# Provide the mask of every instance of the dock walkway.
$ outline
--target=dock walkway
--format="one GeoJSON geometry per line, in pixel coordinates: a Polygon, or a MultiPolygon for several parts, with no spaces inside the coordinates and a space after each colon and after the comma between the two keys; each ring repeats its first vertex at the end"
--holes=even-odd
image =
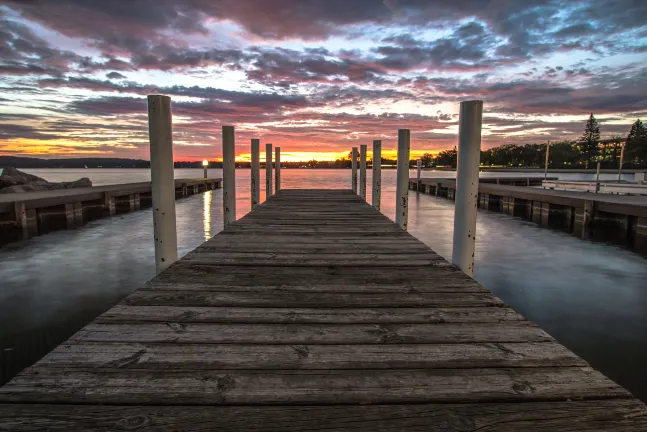
{"type": "Polygon", "coordinates": [[[304,430],[557,431],[647,431],[647,407],[597,371],[427,247],[348,190],[281,190],[278,194],[181,259],[0,389],[0,430],[134,430],[249,431],[304,430]]]}

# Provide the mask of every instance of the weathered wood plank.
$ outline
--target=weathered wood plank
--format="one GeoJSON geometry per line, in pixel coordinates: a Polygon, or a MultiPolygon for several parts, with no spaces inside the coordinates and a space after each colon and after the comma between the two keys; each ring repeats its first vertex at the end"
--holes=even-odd
{"type": "Polygon", "coordinates": [[[157,306],[137,306],[117,305],[97,318],[94,322],[197,322],[222,323],[292,323],[297,324],[320,323],[336,323],[359,324],[363,323],[388,324],[421,324],[470,322],[475,323],[497,323],[503,321],[517,321],[525,319],[511,309],[498,307],[448,308],[365,308],[361,309],[345,308],[328,309],[324,308],[236,308],[157,306]]]}
{"type": "Polygon", "coordinates": [[[372,345],[236,345],[109,343],[81,343],[61,345],[43,358],[38,365],[56,368],[113,368],[160,370],[277,369],[375,369],[456,368],[556,367],[587,366],[586,362],[557,343],[539,343],[424,344],[372,345]]]}
{"type": "Polygon", "coordinates": [[[632,397],[629,393],[596,371],[586,368],[430,369],[396,370],[332,370],[212,371],[172,370],[158,371],[118,369],[69,369],[63,370],[37,365],[27,369],[0,389],[0,402],[46,403],[209,404],[215,405],[244,404],[259,405],[282,404],[379,404],[399,403],[460,402],[558,401],[594,398],[632,397]]]}
{"type": "Polygon", "coordinates": [[[213,344],[380,344],[487,343],[543,342],[554,341],[549,335],[537,327],[524,321],[518,322],[512,322],[488,325],[459,323],[451,324],[395,324],[389,325],[371,324],[240,324],[184,323],[180,322],[112,324],[95,322],[88,325],[73,336],[69,341],[93,342],[175,343],[180,344],[192,343],[213,344]]]}
{"type": "Polygon", "coordinates": [[[347,406],[264,406],[256,407],[234,406],[140,406],[36,405],[0,404],[0,430],[20,432],[33,432],[45,430],[56,432],[79,430],[91,432],[110,432],[118,430],[135,430],[149,432],[165,432],[173,430],[192,432],[213,431],[216,426],[219,432],[275,432],[279,431],[308,432],[319,430],[330,432],[359,431],[390,432],[395,431],[418,432],[424,431],[443,432],[473,431],[522,432],[640,432],[647,430],[647,413],[643,404],[635,400],[613,399],[600,401],[539,402],[511,403],[382,405],[347,406]]]}

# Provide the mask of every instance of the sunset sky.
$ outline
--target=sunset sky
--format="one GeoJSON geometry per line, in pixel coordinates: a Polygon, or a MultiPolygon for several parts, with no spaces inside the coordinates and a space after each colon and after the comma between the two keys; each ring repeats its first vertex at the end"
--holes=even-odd
{"type": "Polygon", "coordinates": [[[453,147],[457,139],[458,104],[463,100],[482,99],[485,103],[483,148],[506,143],[538,142],[579,136],[591,111],[601,121],[602,138],[626,134],[634,119],[647,117],[647,1],[621,0],[564,1],[530,0],[54,0],[2,1],[0,12],[0,154],[49,157],[94,156],[148,158],[146,94],[168,94],[173,100],[175,160],[218,158],[221,154],[221,125],[235,125],[237,153],[244,160],[252,137],[282,147],[282,160],[334,159],[349,152],[350,147],[382,139],[385,157],[394,155],[398,128],[411,128],[412,156],[453,147]]]}

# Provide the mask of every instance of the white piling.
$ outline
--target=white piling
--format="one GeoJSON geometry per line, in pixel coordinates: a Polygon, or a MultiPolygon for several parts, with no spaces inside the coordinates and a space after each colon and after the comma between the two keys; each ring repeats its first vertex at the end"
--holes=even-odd
{"type": "Polygon", "coordinates": [[[545,159],[545,173],[544,180],[547,180],[548,169],[549,163],[549,157],[550,143],[550,139],[549,141],[548,139],[547,144],[545,159]]]}
{"type": "Polygon", "coordinates": [[[625,147],[626,143],[623,143],[622,145],[619,164],[618,179],[617,177],[618,183],[621,179],[623,162],[624,158],[625,147]]]}
{"type": "Polygon", "coordinates": [[[468,275],[473,277],[475,245],[477,205],[478,201],[479,170],[483,105],[483,101],[468,101],[460,103],[459,136],[457,174],[455,197],[455,211],[453,245],[452,262],[468,275]]]}
{"type": "Polygon", "coordinates": [[[230,224],[236,221],[236,207],[235,184],[235,132],[233,126],[222,126],[222,133],[223,157],[223,205],[224,223],[225,227],[230,224]]]}
{"type": "Polygon", "coordinates": [[[598,160],[597,165],[596,174],[595,187],[595,191],[596,195],[598,193],[600,188],[599,180],[601,164],[598,160]]]}
{"type": "Polygon", "coordinates": [[[178,260],[177,245],[175,202],[175,188],[173,155],[171,101],[170,97],[159,95],[148,95],[148,104],[150,152],[152,194],[156,270],[158,274],[178,260]]]}
{"type": "Polygon", "coordinates": [[[275,192],[278,193],[280,189],[280,172],[281,174],[280,167],[281,169],[280,162],[280,147],[276,147],[275,150],[275,192]]]}
{"type": "Polygon", "coordinates": [[[380,211],[381,197],[381,140],[373,140],[372,167],[372,205],[376,210],[380,211]]]}
{"type": "Polygon", "coordinates": [[[409,174],[410,137],[410,130],[401,128],[398,132],[397,172],[396,199],[396,223],[405,231],[407,231],[408,219],[408,196],[409,174]]]}
{"type": "Polygon", "coordinates": [[[352,173],[352,189],[353,193],[357,193],[357,161],[358,151],[357,147],[352,147],[351,157],[352,157],[351,165],[352,173]]]}
{"type": "Polygon", "coordinates": [[[209,161],[205,160],[203,162],[203,174],[205,179],[209,178],[208,177],[208,162],[209,161]]]}
{"type": "Polygon", "coordinates": [[[251,206],[253,210],[260,202],[260,139],[252,139],[251,142],[251,206]]]}
{"type": "Polygon", "coordinates": [[[272,194],[272,144],[266,144],[266,201],[272,194]]]}
{"type": "Polygon", "coordinates": [[[417,177],[416,188],[416,192],[419,193],[421,186],[421,172],[422,162],[421,160],[417,160],[417,177]]]}
{"type": "Polygon", "coordinates": [[[366,162],[367,156],[367,145],[360,145],[360,197],[364,200],[366,200],[366,191],[367,181],[366,177],[367,171],[366,173],[367,160],[366,162]]]}

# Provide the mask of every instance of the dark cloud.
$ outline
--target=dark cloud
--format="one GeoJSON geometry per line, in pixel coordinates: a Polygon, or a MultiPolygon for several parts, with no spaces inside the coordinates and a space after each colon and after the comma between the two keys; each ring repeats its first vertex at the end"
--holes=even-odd
{"type": "Polygon", "coordinates": [[[115,71],[111,72],[106,75],[107,78],[112,79],[119,80],[126,79],[126,76],[115,71]]]}

